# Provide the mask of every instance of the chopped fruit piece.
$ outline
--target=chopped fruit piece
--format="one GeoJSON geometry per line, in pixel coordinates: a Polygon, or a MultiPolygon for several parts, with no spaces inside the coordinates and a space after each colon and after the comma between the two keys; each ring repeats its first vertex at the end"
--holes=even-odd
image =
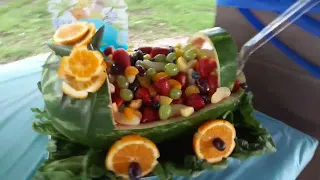
{"type": "Polygon", "coordinates": [[[141,120],[142,116],[142,114],[139,110],[135,110],[137,111],[134,111],[134,114],[140,118],[141,120]]]}
{"type": "Polygon", "coordinates": [[[147,108],[144,108],[142,117],[142,121],[143,123],[150,122],[154,121],[159,120],[159,116],[158,111],[155,110],[150,107],[145,107],[147,108]]]}
{"type": "Polygon", "coordinates": [[[185,73],[180,72],[177,76],[173,77],[173,78],[179,82],[180,82],[180,83],[182,87],[182,88],[186,88],[185,87],[187,84],[187,74],[185,73]]]}
{"type": "Polygon", "coordinates": [[[153,48],[151,47],[141,47],[138,49],[142,51],[142,52],[146,54],[150,54],[151,53],[153,48]]]}
{"type": "Polygon", "coordinates": [[[194,48],[190,48],[189,50],[185,51],[184,56],[184,58],[188,61],[194,60],[195,59],[197,54],[197,50],[194,48]]]}
{"type": "Polygon", "coordinates": [[[151,100],[149,92],[150,91],[146,88],[140,87],[142,88],[140,88],[136,91],[135,98],[140,99],[142,99],[143,103],[148,104],[146,105],[150,105],[152,101],[151,100]]]}
{"type": "Polygon", "coordinates": [[[211,97],[211,103],[217,103],[221,101],[223,99],[230,96],[231,94],[230,89],[226,87],[219,87],[219,89],[218,87],[216,91],[211,97]]]}
{"type": "Polygon", "coordinates": [[[193,79],[192,75],[194,71],[192,68],[190,70],[189,68],[187,72],[188,76],[188,81],[189,85],[194,85],[195,83],[195,79],[193,79]]]}
{"type": "Polygon", "coordinates": [[[137,68],[133,66],[128,66],[125,70],[125,75],[130,83],[133,83],[136,77],[136,76],[139,72],[137,68]]]}
{"type": "Polygon", "coordinates": [[[119,112],[118,111],[118,107],[116,103],[112,103],[112,109],[113,113],[119,112]]]}
{"type": "Polygon", "coordinates": [[[141,62],[142,64],[146,69],[153,68],[158,72],[160,72],[164,71],[164,66],[165,68],[166,63],[160,62],[146,61],[147,60],[141,62]]]}
{"type": "Polygon", "coordinates": [[[216,62],[211,59],[207,58],[203,59],[198,60],[199,70],[199,74],[200,72],[201,77],[208,77],[211,73],[213,71],[217,68],[217,66],[216,62]]]}
{"type": "Polygon", "coordinates": [[[122,75],[124,72],[124,68],[118,64],[112,64],[111,67],[111,73],[114,75],[122,75]]]}
{"type": "Polygon", "coordinates": [[[130,57],[130,62],[131,66],[135,66],[137,61],[138,60],[136,55],[135,54],[131,54],[129,55],[130,57]]]}
{"type": "Polygon", "coordinates": [[[172,63],[169,63],[165,65],[164,71],[170,76],[176,76],[179,72],[178,68],[176,67],[178,66],[172,63]]]}
{"type": "Polygon", "coordinates": [[[119,107],[123,104],[124,100],[119,96],[115,95],[117,94],[112,94],[112,102],[117,103],[115,104],[119,107]]]}
{"type": "Polygon", "coordinates": [[[169,47],[169,53],[175,52],[174,51],[174,47],[170,46],[169,47]]]}
{"type": "Polygon", "coordinates": [[[182,104],[172,104],[171,107],[172,107],[172,111],[171,116],[181,116],[181,111],[180,110],[186,107],[190,107],[182,104]]]}
{"type": "Polygon", "coordinates": [[[160,101],[159,99],[160,105],[167,105],[172,104],[170,103],[174,100],[169,97],[165,96],[160,96],[160,101]]]}
{"type": "Polygon", "coordinates": [[[121,138],[120,140],[113,144],[108,153],[105,162],[107,169],[113,172],[117,175],[125,179],[138,179],[149,174],[155,168],[158,163],[157,159],[160,157],[159,151],[155,144],[151,141],[145,138],[138,135],[129,135],[121,138]],[[138,168],[141,174],[138,174],[139,178],[133,177],[133,173],[128,173],[134,171],[138,170],[130,170],[133,168],[138,168]],[[134,166],[131,164],[137,164],[134,166]]]}
{"type": "Polygon", "coordinates": [[[135,114],[134,113],[135,110],[134,109],[129,107],[125,107],[124,110],[124,114],[125,116],[128,120],[132,120],[133,119],[135,114]]]}
{"type": "Polygon", "coordinates": [[[188,66],[186,60],[182,57],[180,57],[178,58],[176,64],[177,62],[177,67],[180,72],[187,72],[188,68],[188,66]]]}
{"type": "Polygon", "coordinates": [[[184,51],[180,49],[176,48],[175,49],[176,58],[183,57],[184,55],[184,51]]]}
{"type": "Polygon", "coordinates": [[[194,46],[190,43],[187,44],[182,47],[182,50],[185,52],[192,48],[194,46]]]}
{"type": "Polygon", "coordinates": [[[205,104],[211,103],[211,99],[209,98],[207,94],[203,95],[201,95],[202,99],[204,100],[205,104]]]}
{"type": "Polygon", "coordinates": [[[58,77],[61,78],[65,78],[65,74],[66,76],[65,71],[65,67],[68,62],[66,62],[70,59],[69,58],[68,56],[63,56],[61,59],[61,63],[59,68],[58,71],[58,77]]]}
{"type": "Polygon", "coordinates": [[[178,89],[174,88],[170,90],[169,95],[172,99],[179,99],[181,97],[182,93],[181,89],[178,89]]]}
{"type": "Polygon", "coordinates": [[[160,95],[157,95],[153,97],[153,101],[160,101],[160,95]]]}
{"type": "Polygon", "coordinates": [[[99,51],[90,51],[85,47],[74,47],[72,51],[70,56],[64,60],[64,70],[66,74],[73,77],[78,81],[89,81],[92,77],[96,76],[102,72],[105,71],[106,65],[104,62],[104,59],[102,55],[99,51]]]}
{"type": "Polygon", "coordinates": [[[104,51],[104,54],[107,56],[112,55],[114,51],[114,47],[112,46],[107,47],[104,51]]]}
{"type": "Polygon", "coordinates": [[[170,63],[174,61],[177,57],[176,58],[176,53],[174,52],[169,53],[166,57],[166,61],[170,63]]]}
{"type": "Polygon", "coordinates": [[[198,72],[194,71],[192,73],[192,78],[196,80],[198,80],[200,78],[200,74],[198,72]]]}
{"type": "Polygon", "coordinates": [[[64,25],[59,28],[55,33],[53,37],[54,42],[58,44],[70,44],[75,43],[82,39],[85,36],[89,29],[89,24],[86,22],[76,22],[78,23],[68,24],[64,25]]]}
{"type": "Polygon", "coordinates": [[[138,76],[138,81],[142,87],[147,88],[150,86],[150,78],[146,76],[144,77],[138,76]]]}
{"type": "Polygon", "coordinates": [[[195,68],[198,63],[197,64],[197,60],[192,60],[187,63],[188,69],[193,68],[195,68]]]}
{"type": "Polygon", "coordinates": [[[153,77],[155,75],[156,75],[157,72],[156,71],[154,68],[149,68],[146,73],[148,75],[146,76],[153,77]]]}
{"type": "Polygon", "coordinates": [[[142,51],[138,50],[137,52],[136,50],[136,56],[137,60],[143,60],[144,59],[144,55],[142,51]]]}
{"type": "Polygon", "coordinates": [[[143,62],[142,60],[137,60],[135,64],[135,66],[140,65],[144,67],[143,62]]]}
{"type": "Polygon", "coordinates": [[[96,28],[94,24],[92,23],[90,23],[89,26],[89,30],[83,38],[75,44],[75,46],[79,46],[88,45],[91,41],[96,32],[96,28]]]}
{"type": "Polygon", "coordinates": [[[148,89],[151,97],[157,96],[156,95],[157,93],[153,86],[149,86],[148,89]]]}
{"type": "Polygon", "coordinates": [[[234,149],[236,144],[234,140],[236,136],[236,131],[233,125],[229,122],[225,120],[213,120],[207,122],[199,127],[198,131],[194,135],[193,142],[193,146],[195,153],[199,159],[203,159],[210,163],[215,163],[219,162],[225,158],[227,158],[232,153],[234,149]]]}
{"type": "Polygon", "coordinates": [[[181,89],[182,88],[181,83],[174,79],[169,79],[168,82],[170,86],[170,88],[181,89]]]}
{"type": "Polygon", "coordinates": [[[124,89],[128,88],[129,84],[128,80],[125,76],[121,75],[118,76],[116,82],[117,80],[117,84],[120,89],[124,89]]]}
{"type": "Polygon", "coordinates": [[[184,100],[182,96],[181,95],[179,99],[174,99],[172,103],[173,104],[183,104],[184,102],[184,100]]]}
{"type": "Polygon", "coordinates": [[[139,73],[140,74],[138,75],[143,77],[144,76],[146,71],[145,72],[145,68],[141,65],[136,65],[136,67],[139,73]]]}
{"type": "Polygon", "coordinates": [[[197,80],[196,79],[195,83],[199,89],[201,94],[202,94],[206,95],[210,90],[208,83],[208,81],[202,78],[197,80]]]}
{"type": "Polygon", "coordinates": [[[237,80],[236,79],[232,92],[237,92],[239,89],[241,85],[241,83],[237,80]]]}
{"type": "Polygon", "coordinates": [[[165,78],[169,76],[167,73],[163,72],[160,72],[158,73],[152,77],[152,79],[154,82],[158,81],[163,78],[165,78]]]}
{"type": "Polygon", "coordinates": [[[138,81],[139,80],[135,80],[134,82],[129,85],[128,89],[129,89],[133,92],[135,93],[137,89],[138,89],[140,85],[138,81]]]}
{"type": "Polygon", "coordinates": [[[151,106],[153,109],[158,111],[160,107],[160,102],[159,101],[155,101],[151,103],[153,104],[151,106]]]}
{"type": "Polygon", "coordinates": [[[169,105],[161,105],[159,111],[159,116],[161,120],[163,120],[168,119],[171,115],[172,111],[172,107],[169,105]]]}
{"type": "Polygon", "coordinates": [[[163,54],[159,54],[155,56],[154,59],[156,62],[166,62],[166,55],[163,54]]]}
{"type": "Polygon", "coordinates": [[[121,89],[120,92],[120,97],[125,101],[131,101],[133,98],[133,94],[131,90],[127,89],[121,89]]]}
{"type": "Polygon", "coordinates": [[[129,107],[135,109],[139,109],[140,108],[142,104],[142,100],[140,99],[135,99],[137,100],[132,100],[130,103],[129,107]]]}
{"type": "Polygon", "coordinates": [[[179,49],[183,46],[179,43],[174,46],[175,48],[179,48],[179,49]]]}
{"type": "Polygon", "coordinates": [[[199,88],[198,87],[194,85],[191,85],[187,87],[185,91],[185,95],[188,96],[192,94],[199,94],[200,92],[199,88]]]}
{"type": "Polygon", "coordinates": [[[152,50],[151,55],[151,56],[153,59],[156,55],[161,54],[162,54],[166,56],[169,54],[169,48],[154,47],[152,50]]]}
{"type": "Polygon", "coordinates": [[[163,78],[159,80],[154,82],[154,84],[153,84],[155,89],[160,95],[167,96],[169,95],[170,87],[169,82],[168,84],[168,80],[167,78],[163,78]]]}
{"type": "Polygon", "coordinates": [[[151,56],[149,54],[145,54],[143,57],[144,60],[151,60],[151,56]]]}
{"type": "MultiPolygon", "coordinates": [[[[124,113],[118,112],[116,113],[114,113],[114,117],[116,122],[123,125],[139,125],[141,121],[141,118],[137,115],[134,113],[132,114],[132,118],[130,119],[128,119],[126,115],[124,113]]],[[[124,109],[126,109],[125,107],[124,109]]]]}
{"type": "Polygon", "coordinates": [[[185,107],[180,109],[180,114],[185,117],[187,117],[194,113],[194,108],[189,106],[185,107]]]}
{"type": "Polygon", "coordinates": [[[62,84],[62,91],[67,95],[74,98],[80,99],[84,99],[88,96],[88,92],[86,91],[81,90],[79,91],[71,87],[68,83],[64,82],[62,84]]]}
{"type": "Polygon", "coordinates": [[[109,89],[110,93],[114,93],[115,91],[115,86],[111,83],[109,81],[108,86],[109,84],[109,89]]]}
{"type": "Polygon", "coordinates": [[[196,110],[198,110],[204,107],[205,105],[205,103],[201,96],[198,94],[192,94],[186,97],[186,105],[191,106],[196,110]]]}
{"type": "Polygon", "coordinates": [[[126,68],[131,65],[131,62],[130,57],[128,53],[128,52],[123,49],[117,49],[117,50],[113,52],[113,60],[115,64],[119,65],[125,69],[126,68]]]}
{"type": "Polygon", "coordinates": [[[82,91],[93,92],[91,93],[97,92],[104,83],[105,82],[107,77],[106,73],[102,72],[101,74],[90,79],[92,80],[84,82],[79,82],[75,80],[75,78],[70,77],[66,78],[66,82],[73,88],[78,91],[82,91]]]}
{"type": "Polygon", "coordinates": [[[218,77],[216,76],[211,75],[207,77],[207,80],[210,91],[209,89],[209,95],[211,95],[216,92],[216,90],[218,87],[218,77]]]}

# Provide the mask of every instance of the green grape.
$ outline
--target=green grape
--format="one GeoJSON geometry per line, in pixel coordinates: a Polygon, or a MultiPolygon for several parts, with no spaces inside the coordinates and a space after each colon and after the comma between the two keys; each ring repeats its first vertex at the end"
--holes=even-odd
{"type": "Polygon", "coordinates": [[[117,81],[116,79],[119,88],[121,89],[125,89],[128,88],[129,84],[129,83],[126,77],[122,75],[120,75],[117,77],[117,81]]]}
{"type": "Polygon", "coordinates": [[[149,54],[145,54],[144,56],[144,60],[151,60],[151,56],[149,54]]]}
{"type": "Polygon", "coordinates": [[[181,89],[178,89],[174,88],[170,90],[169,94],[170,98],[175,99],[179,99],[182,94],[182,93],[181,89]]]}
{"type": "Polygon", "coordinates": [[[146,73],[148,75],[146,76],[152,77],[157,73],[155,69],[153,68],[149,68],[146,73]]]}
{"type": "Polygon", "coordinates": [[[185,50],[184,57],[187,61],[190,61],[196,58],[197,54],[197,50],[194,48],[192,48],[190,49],[186,51],[185,50]]]}
{"type": "Polygon", "coordinates": [[[161,120],[168,119],[171,115],[172,111],[172,107],[169,105],[161,105],[159,111],[159,116],[161,120]]]}
{"type": "Polygon", "coordinates": [[[176,58],[176,53],[172,52],[173,53],[169,53],[166,58],[166,61],[169,62],[173,62],[176,58]]]}
{"type": "Polygon", "coordinates": [[[137,60],[135,64],[136,66],[139,65],[143,66],[143,61],[141,60],[137,60]]]}
{"type": "Polygon", "coordinates": [[[121,89],[120,92],[120,97],[125,101],[131,101],[133,98],[133,94],[131,90],[127,89],[121,89]]]}
{"type": "Polygon", "coordinates": [[[176,76],[179,72],[179,71],[176,64],[170,63],[169,63],[165,65],[164,72],[166,73],[170,76],[176,76]]]}
{"type": "Polygon", "coordinates": [[[182,47],[182,50],[185,52],[193,47],[194,46],[190,43],[182,47]]]}
{"type": "Polygon", "coordinates": [[[165,62],[166,60],[166,55],[162,54],[159,54],[154,57],[154,58],[156,62],[165,62]]]}

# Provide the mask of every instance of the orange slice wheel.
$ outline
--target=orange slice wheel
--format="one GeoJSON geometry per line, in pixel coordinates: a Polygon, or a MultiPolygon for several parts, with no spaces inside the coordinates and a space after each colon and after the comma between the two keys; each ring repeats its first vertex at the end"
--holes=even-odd
{"type": "Polygon", "coordinates": [[[81,90],[79,91],[70,86],[68,83],[64,82],[62,82],[62,91],[67,95],[74,98],[80,99],[84,99],[88,96],[88,92],[86,91],[81,91],[81,90]]]}
{"type": "Polygon", "coordinates": [[[142,172],[138,174],[141,177],[148,175],[154,168],[158,164],[157,158],[159,158],[160,154],[155,144],[149,140],[145,138],[138,135],[130,135],[128,136],[122,137],[122,139],[116,142],[110,149],[107,155],[105,163],[107,169],[114,172],[118,175],[122,177],[127,179],[132,176],[132,172],[142,172]]]}
{"type": "Polygon", "coordinates": [[[94,24],[92,23],[90,23],[89,26],[89,30],[85,36],[78,42],[77,42],[75,46],[77,46],[88,45],[91,41],[96,32],[96,28],[94,24]]]}
{"type": "Polygon", "coordinates": [[[53,37],[55,43],[60,44],[71,44],[76,42],[83,38],[85,36],[89,29],[89,24],[86,22],[76,22],[78,23],[69,24],[61,26],[55,33],[53,37]]]}
{"type": "Polygon", "coordinates": [[[224,158],[228,157],[233,151],[235,147],[235,141],[236,133],[235,129],[233,125],[227,121],[223,120],[214,120],[205,123],[199,127],[198,131],[194,134],[193,144],[194,150],[199,159],[203,159],[210,163],[215,163],[220,161],[224,158]]]}
{"type": "Polygon", "coordinates": [[[97,51],[89,51],[86,47],[82,46],[81,47],[77,47],[73,48],[73,50],[69,58],[66,62],[64,67],[65,73],[73,77],[75,77],[76,81],[90,81],[92,77],[99,75],[99,74],[105,70],[105,66],[102,66],[102,61],[103,63],[104,59],[101,53],[97,51]]]}

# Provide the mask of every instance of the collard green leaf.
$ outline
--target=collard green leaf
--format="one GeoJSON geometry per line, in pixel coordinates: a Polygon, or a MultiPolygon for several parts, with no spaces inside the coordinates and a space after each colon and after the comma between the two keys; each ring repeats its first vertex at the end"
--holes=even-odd
{"type": "Polygon", "coordinates": [[[75,180],[79,178],[69,170],[62,170],[60,171],[47,171],[43,172],[41,171],[37,171],[34,177],[33,176],[33,180],[75,180]]]}
{"type": "Polygon", "coordinates": [[[71,46],[61,45],[56,44],[52,43],[48,43],[47,46],[55,52],[55,54],[62,57],[63,56],[69,56],[71,54],[72,48],[71,46]]]}
{"type": "Polygon", "coordinates": [[[88,49],[91,50],[100,50],[100,47],[104,32],[104,28],[106,27],[103,26],[100,28],[99,29],[93,37],[89,45],[88,44],[88,49]]]}
{"type": "Polygon", "coordinates": [[[153,171],[152,174],[158,177],[159,179],[160,180],[168,180],[172,178],[172,176],[167,173],[164,169],[161,164],[157,164],[157,165],[153,171]]]}

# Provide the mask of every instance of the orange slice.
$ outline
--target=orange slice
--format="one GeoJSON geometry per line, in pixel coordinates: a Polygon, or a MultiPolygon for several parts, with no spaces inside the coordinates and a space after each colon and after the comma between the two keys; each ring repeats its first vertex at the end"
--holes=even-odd
{"type": "Polygon", "coordinates": [[[88,81],[93,77],[98,75],[106,69],[101,65],[104,60],[104,59],[101,53],[97,51],[89,51],[86,47],[82,46],[81,47],[77,47],[73,48],[73,50],[70,56],[66,61],[64,68],[65,72],[69,75],[75,77],[76,81],[88,81]]]}
{"type": "Polygon", "coordinates": [[[65,66],[69,58],[68,56],[63,56],[61,60],[61,62],[60,66],[58,70],[58,77],[60,78],[64,78],[65,76],[65,66]]]}
{"type": "Polygon", "coordinates": [[[94,24],[92,23],[90,23],[89,26],[89,30],[85,36],[78,42],[77,42],[75,46],[77,46],[88,45],[91,41],[96,32],[96,28],[94,24]]]}
{"type": "Polygon", "coordinates": [[[141,177],[148,175],[154,168],[158,163],[157,159],[160,155],[159,151],[156,146],[153,142],[145,138],[138,135],[129,135],[124,137],[123,137],[118,141],[110,148],[106,158],[105,164],[107,169],[114,172],[118,175],[126,179],[130,176],[128,174],[129,166],[133,163],[138,163],[141,169],[141,177]]]}
{"type": "Polygon", "coordinates": [[[84,99],[88,96],[88,92],[86,91],[79,91],[70,86],[68,83],[64,82],[62,82],[62,91],[67,95],[74,98],[80,99],[84,99]]]}
{"type": "Polygon", "coordinates": [[[86,22],[76,22],[78,23],[69,24],[61,26],[55,33],[53,37],[54,42],[58,44],[71,44],[76,42],[83,38],[85,36],[89,29],[89,24],[86,22]]]}
{"type": "Polygon", "coordinates": [[[230,122],[223,120],[213,120],[206,123],[200,126],[198,130],[195,134],[193,140],[193,147],[195,152],[199,159],[203,159],[210,163],[215,163],[220,161],[224,158],[228,157],[233,151],[235,147],[235,142],[234,140],[236,136],[236,132],[234,126],[230,122]]]}

